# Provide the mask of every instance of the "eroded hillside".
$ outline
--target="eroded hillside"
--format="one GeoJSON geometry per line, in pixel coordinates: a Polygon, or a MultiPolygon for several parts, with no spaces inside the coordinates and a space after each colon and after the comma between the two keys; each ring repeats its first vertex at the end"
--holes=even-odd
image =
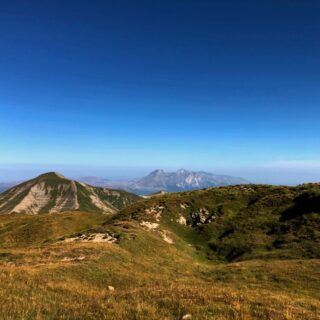
{"type": "Polygon", "coordinates": [[[51,172],[40,176],[32,180],[27,181],[8,190],[0,195],[0,214],[24,213],[29,214],[54,213],[69,211],[78,211],[99,212],[109,214],[113,214],[127,205],[139,199],[137,195],[132,194],[125,191],[94,187],[72,180],[67,179],[63,176],[57,173],[51,172]]]}

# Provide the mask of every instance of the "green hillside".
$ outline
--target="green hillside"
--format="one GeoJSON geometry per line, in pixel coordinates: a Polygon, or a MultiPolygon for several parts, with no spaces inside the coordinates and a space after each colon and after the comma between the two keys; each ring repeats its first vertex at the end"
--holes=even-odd
{"type": "Polygon", "coordinates": [[[320,315],[319,202],[320,187],[317,183],[295,187],[281,187],[254,185],[215,188],[206,190],[159,195],[135,202],[113,215],[81,211],[34,215],[16,214],[0,215],[0,313],[3,319],[134,319],[179,320],[184,319],[241,320],[318,320],[320,315]]]}
{"type": "Polygon", "coordinates": [[[320,184],[309,184],[296,187],[281,187],[261,185],[244,185],[232,187],[224,187],[198,191],[168,194],[152,197],[139,202],[128,207],[112,218],[112,224],[122,221],[135,221],[142,225],[148,222],[160,225],[150,231],[156,233],[160,230],[166,230],[176,239],[176,243],[195,250],[207,259],[221,259],[227,261],[231,261],[260,258],[264,259],[281,258],[320,258],[320,184]]]}

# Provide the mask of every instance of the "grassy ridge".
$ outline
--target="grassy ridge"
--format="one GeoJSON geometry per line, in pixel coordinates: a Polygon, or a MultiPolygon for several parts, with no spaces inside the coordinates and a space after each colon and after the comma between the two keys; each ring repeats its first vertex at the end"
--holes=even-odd
{"type": "Polygon", "coordinates": [[[196,247],[209,259],[222,259],[226,261],[232,261],[248,259],[303,258],[320,258],[320,207],[319,202],[320,186],[316,184],[310,184],[297,187],[279,187],[259,185],[247,185],[232,187],[225,187],[152,197],[129,206],[113,218],[113,223],[133,220],[139,222],[147,220],[151,222],[156,222],[156,211],[161,212],[161,218],[159,222],[162,228],[169,230],[186,244],[196,247]],[[178,217],[184,217],[187,225],[177,223],[178,217]],[[147,213],[149,208],[155,208],[153,214],[147,213]]]}

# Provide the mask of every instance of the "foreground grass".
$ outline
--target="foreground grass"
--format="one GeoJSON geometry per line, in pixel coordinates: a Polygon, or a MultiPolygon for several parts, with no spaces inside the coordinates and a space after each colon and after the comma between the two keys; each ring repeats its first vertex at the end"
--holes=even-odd
{"type": "Polygon", "coordinates": [[[110,218],[100,214],[84,213],[77,212],[54,215],[27,216],[23,215],[0,216],[0,319],[8,320],[25,319],[115,319],[145,319],[166,320],[181,319],[188,314],[194,319],[292,320],[319,319],[320,313],[320,260],[304,258],[293,259],[281,258],[275,254],[273,258],[264,259],[264,255],[243,261],[226,262],[213,258],[209,260],[202,249],[200,239],[186,232],[187,227],[172,234],[174,244],[167,244],[156,231],[147,231],[131,220],[121,220],[110,223],[110,218]],[[64,237],[89,230],[99,232],[110,231],[118,235],[120,240],[118,244],[79,242],[68,243],[61,241],[64,237]],[[109,290],[109,286],[114,287],[114,291],[109,290]]]}
{"type": "Polygon", "coordinates": [[[132,254],[125,245],[85,243],[58,244],[22,249],[2,249],[0,255],[0,309],[1,319],[181,319],[184,314],[191,314],[194,319],[318,319],[320,307],[319,298],[320,260],[250,261],[226,264],[214,264],[196,263],[172,247],[164,248],[161,243],[153,242],[153,248],[145,248],[145,252],[132,254]],[[109,291],[107,286],[113,286],[115,290],[109,291]]]}

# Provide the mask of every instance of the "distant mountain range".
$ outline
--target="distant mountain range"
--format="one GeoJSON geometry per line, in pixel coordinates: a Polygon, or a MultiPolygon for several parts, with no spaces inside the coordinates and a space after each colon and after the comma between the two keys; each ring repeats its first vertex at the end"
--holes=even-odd
{"type": "MultiPolygon", "coordinates": [[[[112,188],[125,190],[131,192],[142,195],[156,193],[160,191],[171,192],[175,192],[200,189],[212,187],[235,185],[249,183],[248,181],[240,177],[236,177],[225,175],[219,175],[201,171],[196,172],[183,169],[178,170],[175,172],[169,172],[159,169],[158,169],[144,177],[130,180],[113,180],[97,176],[86,176],[78,179],[78,180],[91,186],[112,188]]],[[[22,182],[2,182],[0,185],[0,193],[5,191],[22,182]]]]}
{"type": "Polygon", "coordinates": [[[114,181],[98,177],[92,177],[94,176],[80,178],[79,180],[90,185],[117,188],[122,189],[139,194],[144,195],[161,191],[172,192],[200,189],[211,187],[244,184],[248,183],[248,181],[242,178],[235,177],[224,175],[218,175],[201,171],[197,172],[181,169],[174,172],[167,172],[163,170],[155,170],[148,175],[139,179],[119,181],[114,181]]]}
{"type": "Polygon", "coordinates": [[[69,211],[76,211],[97,212],[109,214],[115,213],[119,210],[141,198],[134,194],[121,190],[115,190],[107,188],[94,187],[89,185],[72,180],[66,178],[60,174],[52,172],[41,175],[34,179],[19,184],[0,194],[0,214],[22,213],[29,214],[54,213],[69,211]]]}

